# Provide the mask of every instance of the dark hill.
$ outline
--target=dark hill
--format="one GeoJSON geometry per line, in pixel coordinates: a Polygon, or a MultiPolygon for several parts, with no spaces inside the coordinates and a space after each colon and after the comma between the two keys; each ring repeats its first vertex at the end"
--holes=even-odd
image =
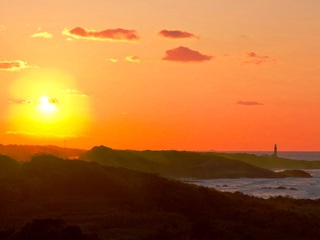
{"type": "Polygon", "coordinates": [[[199,178],[203,179],[218,178],[239,178],[243,177],[250,178],[278,178],[283,177],[272,171],[264,169],[239,161],[211,155],[205,155],[197,152],[177,151],[144,151],[122,150],[115,150],[102,146],[98,147],[95,147],[81,156],[81,159],[88,161],[93,161],[107,166],[120,167],[146,172],[157,173],[163,176],[174,178],[199,178]]]}
{"type": "Polygon", "coordinates": [[[102,239],[138,239],[143,240],[164,239],[226,239],[230,240],[243,239],[290,239],[294,240],[303,239],[320,239],[320,218],[319,201],[305,200],[296,200],[285,198],[274,198],[266,200],[245,196],[241,194],[222,193],[211,189],[186,184],[176,181],[166,179],[156,175],[80,161],[69,161],[50,156],[37,156],[30,161],[19,165],[18,173],[0,177],[0,235],[0,239],[13,239],[15,235],[5,238],[8,234],[1,234],[13,232],[5,229],[13,228],[17,229],[33,219],[63,218],[69,224],[75,224],[88,233],[96,233],[102,239]]]}
{"type": "Polygon", "coordinates": [[[7,176],[10,176],[17,173],[20,167],[20,164],[11,158],[7,156],[3,155],[0,155],[0,178],[7,176]]]}

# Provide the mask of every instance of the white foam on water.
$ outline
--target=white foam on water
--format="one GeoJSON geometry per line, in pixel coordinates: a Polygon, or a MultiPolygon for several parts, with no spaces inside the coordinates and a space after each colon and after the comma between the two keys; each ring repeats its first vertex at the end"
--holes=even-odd
{"type": "Polygon", "coordinates": [[[207,187],[214,188],[220,191],[231,192],[241,192],[245,194],[262,198],[267,198],[275,196],[288,196],[293,198],[302,199],[316,199],[320,198],[320,169],[318,170],[303,170],[309,173],[314,177],[310,178],[290,178],[270,179],[256,178],[252,179],[247,178],[233,179],[221,179],[201,180],[193,181],[189,179],[188,182],[198,185],[207,187]]]}

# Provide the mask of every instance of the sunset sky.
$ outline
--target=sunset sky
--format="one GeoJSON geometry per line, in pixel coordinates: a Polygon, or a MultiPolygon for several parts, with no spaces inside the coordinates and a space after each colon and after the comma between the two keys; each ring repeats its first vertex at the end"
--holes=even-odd
{"type": "Polygon", "coordinates": [[[278,143],[278,150],[320,150],[320,0],[177,0],[173,1],[127,0],[54,0],[0,0],[0,7],[0,122],[0,144],[47,144],[63,146],[66,138],[67,147],[88,149],[96,145],[104,145],[119,149],[166,149],[189,150],[272,150],[274,144],[278,143]]]}

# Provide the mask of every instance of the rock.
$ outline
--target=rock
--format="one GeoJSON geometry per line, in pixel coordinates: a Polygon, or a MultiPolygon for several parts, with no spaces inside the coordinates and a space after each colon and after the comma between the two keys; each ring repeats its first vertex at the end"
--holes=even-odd
{"type": "Polygon", "coordinates": [[[311,178],[312,176],[311,174],[305,171],[301,170],[284,170],[284,171],[277,173],[283,176],[284,177],[290,177],[307,178],[311,178]]]}

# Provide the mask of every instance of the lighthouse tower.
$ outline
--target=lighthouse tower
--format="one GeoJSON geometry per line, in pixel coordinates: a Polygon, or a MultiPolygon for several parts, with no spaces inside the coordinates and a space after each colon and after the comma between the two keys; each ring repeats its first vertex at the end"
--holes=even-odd
{"type": "Polygon", "coordinates": [[[277,150],[277,146],[275,143],[274,148],[274,154],[273,152],[272,157],[277,158],[278,158],[277,150]]]}

